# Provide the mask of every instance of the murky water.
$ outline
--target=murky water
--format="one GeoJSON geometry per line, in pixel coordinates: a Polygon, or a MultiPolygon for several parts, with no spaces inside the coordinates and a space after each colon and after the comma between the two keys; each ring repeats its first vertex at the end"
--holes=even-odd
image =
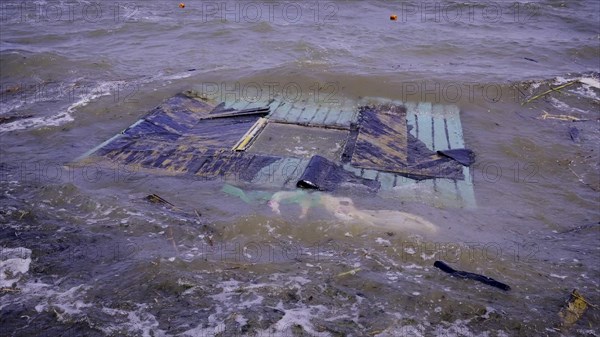
{"type": "Polygon", "coordinates": [[[489,3],[320,1],[316,2],[246,2],[188,1],[182,9],[176,1],[132,2],[2,1],[0,16],[0,155],[0,247],[0,336],[598,336],[600,312],[592,306],[574,326],[558,331],[559,311],[574,288],[592,304],[600,306],[599,117],[600,4],[596,1],[556,1],[489,3]],[[251,100],[269,93],[319,102],[375,96],[406,101],[456,104],[460,109],[465,142],[478,155],[473,174],[476,209],[447,208],[431,202],[417,186],[410,198],[383,198],[349,193],[359,208],[397,210],[417,214],[440,227],[437,233],[402,231],[346,224],[317,208],[300,220],[298,206],[282,205],[282,216],[275,215],[265,203],[249,203],[221,191],[224,182],[194,180],[132,172],[123,167],[69,167],[65,165],[128,126],[164,99],[188,88],[214,96],[216,100],[234,97],[251,100]],[[508,293],[471,281],[452,278],[433,267],[434,260],[443,260],[456,268],[484,274],[511,285],[508,293]],[[523,105],[528,98],[575,79],[581,81],[523,105]],[[177,207],[150,203],[144,198],[154,192],[177,207]]]}

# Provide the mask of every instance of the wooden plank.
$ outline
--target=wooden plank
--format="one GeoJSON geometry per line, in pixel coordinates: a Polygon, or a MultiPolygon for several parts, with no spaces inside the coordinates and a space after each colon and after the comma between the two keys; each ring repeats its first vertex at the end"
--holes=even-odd
{"type": "Polygon", "coordinates": [[[458,107],[454,105],[445,106],[446,124],[448,133],[449,145],[449,149],[459,149],[465,147],[464,143],[462,126],[460,118],[459,113],[458,107]]]}
{"type": "Polygon", "coordinates": [[[331,109],[331,107],[329,106],[324,106],[320,105],[316,113],[312,119],[311,124],[317,125],[326,123],[325,122],[325,120],[331,109]]]}
{"type": "Polygon", "coordinates": [[[348,164],[344,164],[343,167],[346,171],[353,173],[358,176],[361,176],[363,170],[360,168],[353,167],[353,166],[347,163],[348,164]]]}
{"type": "Polygon", "coordinates": [[[293,107],[293,103],[287,103],[283,102],[270,114],[270,119],[275,120],[285,120],[285,117],[288,113],[293,107]]]}
{"type": "Polygon", "coordinates": [[[244,151],[249,146],[251,142],[262,129],[263,129],[267,122],[266,118],[259,118],[256,122],[233,147],[232,150],[237,151],[244,151]]]}
{"type": "Polygon", "coordinates": [[[395,175],[395,178],[394,187],[398,187],[405,186],[417,183],[417,181],[413,179],[400,175],[395,175]]]}
{"type": "Polygon", "coordinates": [[[444,115],[444,107],[441,105],[435,104],[432,109],[433,129],[433,151],[445,150],[449,150],[449,145],[447,140],[446,125],[444,115]]]}
{"type": "Polygon", "coordinates": [[[337,106],[331,106],[331,107],[323,123],[323,124],[330,125],[335,124],[335,122],[339,119],[341,111],[339,107],[337,106]]]}
{"type": "Polygon", "coordinates": [[[376,180],[376,179],[379,172],[380,171],[368,169],[364,169],[363,171],[362,169],[362,177],[366,179],[372,180],[376,180]]]}
{"type": "Polygon", "coordinates": [[[474,208],[477,206],[475,196],[473,185],[473,179],[471,169],[468,167],[463,167],[463,173],[465,177],[465,180],[457,181],[456,185],[460,196],[463,201],[464,207],[469,208],[474,208]]]}
{"type": "Polygon", "coordinates": [[[302,124],[306,124],[310,122],[317,113],[318,109],[318,106],[312,105],[307,105],[304,109],[298,120],[298,123],[302,124]]]}
{"type": "Polygon", "coordinates": [[[335,123],[337,125],[344,127],[349,127],[353,119],[355,114],[354,111],[342,109],[340,111],[340,115],[338,119],[335,123]]]}
{"type": "Polygon", "coordinates": [[[349,100],[344,99],[340,105],[340,115],[335,124],[346,127],[350,126],[351,122],[355,122],[358,111],[357,107],[355,107],[351,104],[349,104],[349,100]]]}
{"type": "Polygon", "coordinates": [[[385,191],[390,191],[394,187],[395,179],[395,175],[391,173],[382,172],[381,171],[377,177],[377,179],[381,185],[381,189],[385,191]]]}
{"type": "Polygon", "coordinates": [[[296,103],[292,103],[290,108],[285,115],[284,115],[282,120],[288,122],[296,122],[298,119],[303,110],[303,107],[301,106],[296,105],[296,103]]]}
{"type": "Polygon", "coordinates": [[[243,99],[238,99],[234,101],[225,101],[226,105],[226,108],[232,108],[238,110],[246,109],[246,108],[252,104],[253,103],[243,99]]]}
{"type": "Polygon", "coordinates": [[[448,179],[440,179],[435,179],[435,189],[437,193],[441,199],[458,199],[458,193],[455,181],[448,179]]]}
{"type": "Polygon", "coordinates": [[[431,103],[419,103],[416,108],[416,114],[418,126],[417,134],[417,138],[423,142],[429,149],[433,150],[433,126],[431,110],[431,103]]]}

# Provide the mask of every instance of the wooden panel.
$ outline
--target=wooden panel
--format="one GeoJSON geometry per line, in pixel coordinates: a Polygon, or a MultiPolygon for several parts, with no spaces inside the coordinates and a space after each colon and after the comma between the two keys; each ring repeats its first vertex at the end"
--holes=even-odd
{"type": "Polygon", "coordinates": [[[403,107],[387,106],[376,109],[366,109],[362,112],[359,123],[360,127],[358,136],[351,163],[356,167],[376,169],[383,169],[389,171],[405,171],[407,160],[407,148],[408,144],[406,126],[406,113],[403,107]]]}

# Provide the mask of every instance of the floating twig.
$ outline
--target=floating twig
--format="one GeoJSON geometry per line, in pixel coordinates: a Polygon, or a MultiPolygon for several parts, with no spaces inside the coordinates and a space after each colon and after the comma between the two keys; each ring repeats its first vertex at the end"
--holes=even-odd
{"type": "Polygon", "coordinates": [[[586,119],[582,119],[574,116],[566,115],[556,115],[550,114],[546,111],[542,109],[543,112],[542,117],[541,115],[538,119],[540,118],[545,120],[548,119],[552,119],[559,120],[576,122],[583,121],[589,121],[586,119]]]}
{"type": "Polygon", "coordinates": [[[552,92],[557,91],[574,84],[580,81],[576,80],[575,80],[559,86],[555,88],[551,88],[551,89],[544,92],[529,99],[523,103],[521,104],[523,105],[527,104],[531,102],[552,92]]]}
{"type": "Polygon", "coordinates": [[[180,210],[180,208],[179,208],[170,202],[168,201],[156,194],[149,194],[145,199],[150,202],[155,203],[159,203],[166,204],[170,206],[175,209],[180,210]]]}
{"type": "Polygon", "coordinates": [[[340,273],[335,276],[340,277],[348,275],[353,275],[357,273],[357,272],[361,270],[361,268],[357,268],[349,271],[340,273]]]}

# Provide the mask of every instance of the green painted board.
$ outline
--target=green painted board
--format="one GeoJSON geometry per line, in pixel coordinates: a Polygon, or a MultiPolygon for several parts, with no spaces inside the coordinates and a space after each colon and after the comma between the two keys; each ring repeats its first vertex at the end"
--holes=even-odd
{"type": "Polygon", "coordinates": [[[346,171],[351,172],[358,176],[361,176],[362,174],[362,169],[354,167],[351,165],[347,163],[348,164],[344,164],[343,167],[346,171]]]}
{"type": "Polygon", "coordinates": [[[473,184],[472,170],[468,167],[463,167],[463,173],[465,176],[465,180],[456,182],[457,187],[459,194],[463,201],[464,206],[467,208],[475,208],[477,205],[475,197],[474,189],[473,184]]]}
{"type": "Polygon", "coordinates": [[[317,125],[323,125],[327,116],[331,110],[331,106],[321,105],[318,109],[316,113],[313,117],[311,121],[312,124],[317,125]]]}
{"type": "Polygon", "coordinates": [[[336,121],[340,118],[341,111],[339,107],[337,106],[332,106],[329,111],[323,123],[323,124],[328,125],[335,125],[336,121]]]}
{"type": "Polygon", "coordinates": [[[381,185],[381,189],[385,191],[389,191],[393,189],[395,181],[396,178],[394,174],[385,172],[379,172],[379,176],[378,174],[377,179],[379,181],[381,185]]]}
{"type": "Polygon", "coordinates": [[[450,149],[457,149],[464,148],[463,132],[458,109],[455,105],[445,106],[445,108],[447,129],[448,131],[449,145],[450,149]]]}
{"type": "Polygon", "coordinates": [[[433,151],[446,150],[450,149],[448,144],[446,128],[444,114],[444,106],[437,104],[434,105],[432,110],[433,130],[433,151]]]}
{"type": "Polygon", "coordinates": [[[317,113],[318,109],[318,106],[312,105],[307,105],[304,109],[304,110],[299,119],[298,118],[298,123],[302,124],[306,124],[310,123],[313,118],[317,113]]]}
{"type": "Polygon", "coordinates": [[[301,113],[302,109],[302,107],[297,105],[296,103],[292,103],[291,102],[290,107],[285,115],[282,115],[282,121],[288,122],[297,120],[301,113]]]}
{"type": "Polygon", "coordinates": [[[340,115],[338,119],[334,124],[344,127],[350,127],[351,123],[356,123],[358,114],[358,107],[349,100],[342,100],[340,107],[340,115]]]}
{"type": "Polygon", "coordinates": [[[292,107],[291,103],[280,102],[280,104],[272,111],[271,112],[269,116],[269,119],[274,120],[285,120],[285,116],[289,111],[292,107]]]}
{"type": "Polygon", "coordinates": [[[433,124],[431,110],[431,103],[419,103],[416,110],[417,124],[417,138],[423,142],[429,149],[433,150],[433,124]]]}
{"type": "Polygon", "coordinates": [[[379,171],[368,169],[364,169],[362,173],[362,177],[366,179],[372,180],[376,180],[379,171]]]}
{"type": "MultiPolygon", "coordinates": [[[[421,140],[432,150],[440,150],[464,148],[463,132],[460,117],[459,109],[454,105],[442,105],[427,103],[407,102],[403,104],[407,109],[407,125],[411,127],[409,133],[421,140]]],[[[407,193],[413,189],[405,189],[412,186],[420,191],[418,199],[426,203],[427,196],[437,195],[436,202],[440,200],[447,206],[456,207],[465,207],[469,208],[476,207],[475,196],[473,186],[471,168],[463,167],[464,180],[457,181],[446,179],[427,180],[419,182],[401,175],[395,175],[394,186],[393,190],[401,194],[407,193]]],[[[386,104],[393,103],[398,105],[402,102],[370,97],[361,100],[361,104],[386,104]]],[[[383,172],[384,176],[378,178],[382,183],[382,190],[386,190],[383,186],[387,186],[386,178],[383,172]]],[[[432,203],[436,200],[428,200],[432,203]]]]}

